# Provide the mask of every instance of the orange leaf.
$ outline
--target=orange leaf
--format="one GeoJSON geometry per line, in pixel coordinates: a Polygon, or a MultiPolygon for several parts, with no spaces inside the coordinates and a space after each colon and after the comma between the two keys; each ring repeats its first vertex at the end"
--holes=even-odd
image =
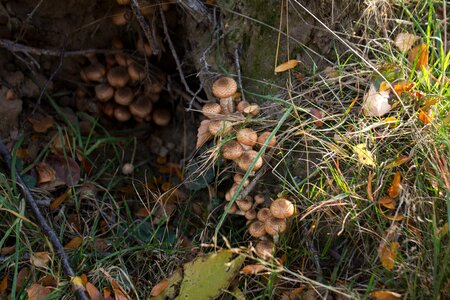
{"type": "Polygon", "coordinates": [[[64,248],[68,250],[73,250],[79,248],[83,241],[82,237],[77,236],[72,239],[66,244],[64,248]]]}
{"type": "Polygon", "coordinates": [[[401,298],[401,295],[397,293],[389,291],[384,290],[382,291],[375,291],[370,293],[370,296],[375,300],[396,300],[401,298]]]}
{"type": "Polygon", "coordinates": [[[62,204],[70,195],[71,198],[72,194],[72,191],[69,187],[66,192],[55,199],[51,202],[50,207],[49,205],[50,210],[54,210],[62,204]]]}
{"type": "Polygon", "coordinates": [[[99,300],[101,299],[101,295],[99,291],[92,283],[88,282],[87,282],[85,287],[88,294],[91,300],[99,300]]]}
{"type": "Polygon", "coordinates": [[[264,265],[259,264],[255,264],[253,265],[247,265],[242,268],[240,272],[243,274],[252,275],[257,274],[265,270],[265,269],[264,265]]]}
{"type": "Polygon", "coordinates": [[[394,178],[391,185],[388,190],[388,193],[391,198],[395,198],[399,196],[401,191],[401,173],[398,171],[397,171],[394,176],[394,178]]]}
{"type": "Polygon", "coordinates": [[[405,163],[411,159],[411,157],[407,156],[400,156],[392,162],[386,165],[385,168],[386,169],[390,169],[401,165],[405,163]]]}
{"type": "Polygon", "coordinates": [[[423,43],[411,49],[408,54],[408,59],[412,64],[416,63],[416,70],[420,70],[423,66],[425,69],[428,65],[428,52],[427,45],[423,43]]]}
{"type": "Polygon", "coordinates": [[[3,278],[1,282],[0,283],[0,294],[1,294],[6,291],[8,284],[8,275],[6,274],[3,278]]]}
{"type": "Polygon", "coordinates": [[[111,291],[108,287],[104,287],[106,288],[103,288],[103,295],[105,299],[107,299],[111,297],[111,291]]]}
{"type": "Polygon", "coordinates": [[[30,260],[31,264],[39,268],[46,268],[50,260],[50,256],[49,256],[48,252],[36,252],[31,255],[30,260]]]}
{"type": "Polygon", "coordinates": [[[438,102],[438,99],[435,97],[430,97],[432,98],[427,98],[424,100],[424,104],[420,109],[420,110],[425,111],[429,109],[430,107],[438,102]]]}
{"type": "Polygon", "coordinates": [[[27,289],[28,299],[29,300],[44,300],[49,295],[51,291],[47,288],[39,284],[35,283],[34,283],[27,289]]]}
{"type": "Polygon", "coordinates": [[[368,177],[367,192],[368,199],[371,201],[373,201],[373,197],[372,180],[372,171],[369,171],[368,177]]]}
{"type": "Polygon", "coordinates": [[[196,149],[198,149],[209,140],[213,137],[209,130],[209,125],[211,121],[207,119],[202,121],[201,122],[199,128],[198,126],[197,138],[196,149]]]}
{"type": "Polygon", "coordinates": [[[430,124],[433,120],[433,117],[431,116],[427,113],[423,111],[420,111],[420,112],[418,116],[419,120],[423,122],[422,123],[426,124],[430,124]]]}
{"type": "Polygon", "coordinates": [[[294,68],[298,65],[298,61],[294,59],[291,59],[277,66],[274,71],[277,73],[284,72],[294,68]]]}
{"type": "Polygon", "coordinates": [[[404,219],[404,218],[403,214],[389,215],[382,214],[384,215],[382,216],[389,220],[394,221],[400,221],[404,219]]]}
{"type": "Polygon", "coordinates": [[[112,280],[111,283],[114,292],[115,300],[128,300],[129,298],[125,292],[115,280],[112,280]]]}
{"type": "Polygon", "coordinates": [[[380,244],[380,245],[378,249],[378,254],[383,267],[390,272],[393,268],[395,263],[395,259],[398,253],[397,248],[399,247],[399,243],[397,242],[388,243],[383,240],[380,244]]]}
{"type": "Polygon", "coordinates": [[[388,196],[385,196],[378,200],[378,203],[386,208],[391,209],[391,210],[396,208],[396,203],[392,198],[388,196]]]}
{"type": "Polygon", "coordinates": [[[395,92],[399,93],[404,92],[406,92],[410,90],[414,87],[415,83],[406,81],[400,81],[394,84],[393,83],[393,87],[395,91],[395,92]]]}
{"type": "Polygon", "coordinates": [[[28,118],[28,120],[33,126],[33,131],[37,132],[38,133],[46,133],[49,128],[53,127],[53,119],[52,117],[48,115],[49,116],[42,116],[35,118],[28,118]]]}
{"type": "Polygon", "coordinates": [[[35,168],[38,174],[38,184],[48,183],[52,182],[56,180],[56,173],[54,169],[46,163],[42,162],[37,164],[35,168]]]}
{"type": "Polygon", "coordinates": [[[49,274],[44,276],[38,282],[44,286],[57,287],[57,285],[58,283],[56,278],[49,274]]]}
{"type": "Polygon", "coordinates": [[[87,284],[88,280],[88,279],[86,274],[82,274],[79,276],[80,282],[81,280],[81,285],[84,286],[87,284]]]}
{"type": "Polygon", "coordinates": [[[152,288],[150,295],[154,297],[156,297],[160,295],[168,286],[170,282],[169,279],[163,279],[152,288]]]}

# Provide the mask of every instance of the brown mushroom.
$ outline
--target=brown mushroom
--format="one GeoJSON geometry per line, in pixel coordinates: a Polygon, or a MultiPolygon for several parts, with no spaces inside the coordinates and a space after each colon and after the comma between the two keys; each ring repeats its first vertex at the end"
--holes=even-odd
{"type": "Polygon", "coordinates": [[[130,2],[130,0],[116,0],[117,4],[122,5],[128,5],[130,2]]]}
{"type": "Polygon", "coordinates": [[[160,94],[156,93],[149,93],[151,94],[147,94],[149,98],[152,102],[153,103],[154,103],[158,102],[160,98],[160,94]]]}
{"type": "MultiPolygon", "coordinates": [[[[111,41],[112,48],[117,49],[123,49],[124,47],[124,45],[121,39],[117,37],[113,37],[111,41]]],[[[129,2],[129,0],[126,0],[127,1],[129,2]]],[[[117,0],[120,1],[121,1],[121,0],[117,0]]],[[[124,0],[122,0],[123,2],[124,0]]]]}
{"type": "Polygon", "coordinates": [[[102,108],[103,113],[104,111],[104,114],[111,118],[114,116],[115,104],[110,102],[107,102],[106,104],[105,102],[102,108]]]}
{"type": "Polygon", "coordinates": [[[222,155],[225,159],[234,160],[240,157],[244,151],[240,143],[235,140],[232,140],[227,142],[221,147],[222,155]]]}
{"type": "MultiPolygon", "coordinates": [[[[235,174],[233,177],[233,179],[236,184],[240,184],[243,179],[243,175],[239,174],[235,174]]],[[[243,185],[243,187],[247,187],[249,185],[249,181],[247,178],[243,185]]]]}
{"type": "Polygon", "coordinates": [[[141,66],[134,62],[133,62],[129,64],[128,69],[128,73],[132,81],[137,81],[145,79],[145,78],[147,74],[145,71],[145,69],[141,66]]]}
{"type": "Polygon", "coordinates": [[[98,82],[102,81],[103,77],[105,76],[106,70],[105,66],[99,63],[94,63],[90,65],[81,70],[80,74],[82,79],[86,80],[87,81],[94,81],[98,82]]]}
{"type": "Polygon", "coordinates": [[[114,116],[117,120],[121,122],[125,122],[129,120],[131,118],[131,114],[127,108],[128,107],[121,106],[117,106],[114,110],[114,116]]]}
{"type": "Polygon", "coordinates": [[[225,135],[229,133],[232,129],[232,123],[228,121],[224,120],[212,120],[210,123],[208,128],[210,133],[215,136],[225,135]]]}
{"type": "Polygon", "coordinates": [[[274,236],[285,231],[287,226],[286,223],[285,219],[280,219],[273,216],[270,216],[265,222],[265,229],[268,234],[272,236],[274,236]]]}
{"type": "Polygon", "coordinates": [[[260,238],[266,235],[265,224],[259,221],[255,221],[249,226],[248,230],[251,236],[255,237],[256,238],[260,238]]]}
{"type": "Polygon", "coordinates": [[[128,87],[123,87],[117,89],[114,94],[114,98],[115,102],[121,105],[127,106],[128,105],[132,102],[134,97],[132,89],[128,87]]]}
{"type": "Polygon", "coordinates": [[[273,257],[273,252],[275,251],[275,247],[273,242],[269,240],[264,240],[258,242],[255,247],[256,253],[257,255],[263,259],[267,260],[273,257]]]}
{"type": "Polygon", "coordinates": [[[243,113],[246,114],[254,116],[257,116],[260,112],[260,108],[258,104],[251,104],[243,110],[243,113]]]}
{"type": "MultiPolygon", "coordinates": [[[[264,144],[271,134],[272,133],[267,131],[262,133],[261,133],[257,140],[257,143],[260,147],[261,146],[264,144]]],[[[267,148],[271,148],[271,147],[275,146],[276,142],[276,136],[274,136],[268,143],[267,148]]]]}
{"type": "Polygon", "coordinates": [[[220,104],[216,103],[206,103],[202,108],[202,112],[206,117],[211,119],[221,114],[221,112],[222,108],[221,108],[220,104]]]}
{"type": "Polygon", "coordinates": [[[249,106],[251,105],[246,101],[241,101],[238,103],[236,108],[238,112],[243,113],[244,113],[244,110],[249,106]]]}
{"type": "Polygon", "coordinates": [[[119,26],[123,26],[127,24],[129,20],[130,16],[125,8],[121,7],[116,9],[112,12],[111,20],[114,25],[119,26]]]}
{"type": "Polygon", "coordinates": [[[233,203],[230,208],[231,209],[227,210],[228,205],[225,206],[225,209],[228,214],[235,214],[238,210],[238,208],[236,204],[234,203],[233,203]]]}
{"type": "Polygon", "coordinates": [[[263,161],[261,157],[257,158],[258,154],[259,153],[253,150],[246,150],[236,161],[236,162],[238,166],[241,170],[246,171],[249,169],[255,159],[256,161],[253,168],[253,172],[255,172],[261,168],[263,164],[263,161]]]}
{"type": "Polygon", "coordinates": [[[258,194],[254,196],[254,200],[256,204],[263,204],[265,201],[265,196],[262,194],[258,194]]]}
{"type": "Polygon", "coordinates": [[[250,199],[244,198],[245,199],[240,199],[236,200],[236,203],[240,210],[244,211],[245,212],[251,209],[253,205],[253,202],[250,197],[250,199]]]}
{"type": "Polygon", "coordinates": [[[129,80],[129,75],[126,67],[121,66],[117,66],[110,69],[107,74],[107,80],[110,85],[116,88],[120,88],[126,86],[129,80]]]}
{"type": "Polygon", "coordinates": [[[256,209],[251,209],[247,211],[246,210],[244,217],[248,220],[252,220],[256,219],[257,214],[255,210],[256,209]]]}
{"type": "Polygon", "coordinates": [[[129,105],[129,109],[131,113],[134,116],[138,118],[144,119],[145,117],[151,113],[153,106],[151,100],[147,97],[143,95],[142,95],[138,97],[129,105]]]}
{"type": "Polygon", "coordinates": [[[225,114],[233,113],[234,111],[233,95],[237,92],[237,84],[235,80],[229,77],[221,77],[214,82],[212,86],[212,92],[215,97],[219,98],[220,104],[222,108],[222,112],[225,114]]]}
{"type": "Polygon", "coordinates": [[[269,208],[261,208],[257,213],[257,219],[262,222],[266,222],[272,215],[269,208]]]}
{"type": "Polygon", "coordinates": [[[134,62],[132,58],[130,58],[127,54],[123,53],[116,53],[114,56],[114,57],[116,61],[119,66],[127,67],[134,62]]]}
{"type": "Polygon", "coordinates": [[[154,123],[159,126],[166,126],[170,123],[171,119],[171,114],[167,109],[163,108],[158,108],[153,112],[152,117],[154,123]]]}
{"type": "Polygon", "coordinates": [[[270,206],[270,210],[273,216],[277,218],[287,218],[291,217],[294,213],[295,208],[294,207],[293,203],[287,199],[283,198],[279,198],[272,202],[270,206]]]}
{"type": "Polygon", "coordinates": [[[114,90],[109,84],[105,83],[101,83],[95,87],[95,94],[97,99],[102,102],[105,102],[111,99],[114,95],[114,90]]]}
{"type": "Polygon", "coordinates": [[[253,129],[249,128],[241,128],[243,129],[238,130],[236,136],[238,142],[244,145],[246,145],[252,147],[256,144],[257,140],[258,137],[256,132],[253,129]]]}
{"type": "Polygon", "coordinates": [[[148,42],[143,40],[144,39],[138,39],[136,43],[136,47],[137,51],[141,53],[142,55],[151,56],[153,53],[153,51],[151,47],[148,42]]]}

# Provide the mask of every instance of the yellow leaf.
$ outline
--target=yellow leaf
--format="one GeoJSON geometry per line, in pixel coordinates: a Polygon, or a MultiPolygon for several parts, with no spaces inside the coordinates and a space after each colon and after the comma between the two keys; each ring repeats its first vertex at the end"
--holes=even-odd
{"type": "Polygon", "coordinates": [[[371,166],[375,167],[375,163],[374,159],[372,155],[367,149],[366,144],[362,143],[354,146],[353,147],[354,152],[357,154],[359,162],[365,165],[371,166]]]}
{"type": "Polygon", "coordinates": [[[408,59],[412,64],[416,63],[416,70],[421,70],[423,66],[425,69],[428,65],[428,52],[427,45],[423,43],[411,49],[408,54],[408,59]]]}
{"type": "Polygon", "coordinates": [[[31,264],[39,268],[46,268],[50,260],[50,256],[49,256],[48,252],[36,252],[31,255],[30,260],[31,264]]]}
{"type": "Polygon", "coordinates": [[[256,264],[252,265],[247,265],[242,268],[240,272],[243,274],[252,275],[257,274],[265,270],[265,266],[261,264],[256,264]]]}
{"type": "Polygon", "coordinates": [[[73,276],[71,280],[73,285],[77,287],[82,287],[84,286],[83,281],[83,279],[79,276],[73,276]]]}
{"type": "Polygon", "coordinates": [[[168,279],[163,279],[153,287],[150,293],[150,295],[154,297],[158,296],[166,289],[170,282],[170,280],[168,279]]]}
{"type": "Polygon", "coordinates": [[[404,218],[403,214],[387,215],[383,214],[383,218],[384,217],[389,220],[394,221],[400,221],[404,219],[404,218]]]}
{"type": "Polygon", "coordinates": [[[393,128],[397,127],[398,122],[397,118],[393,117],[388,117],[384,119],[383,122],[388,123],[389,123],[389,128],[393,128]]]}
{"type": "Polygon", "coordinates": [[[394,176],[394,178],[391,185],[388,190],[388,193],[391,198],[395,198],[399,196],[400,195],[401,187],[401,173],[398,171],[397,171],[394,176]]]}
{"type": "Polygon", "coordinates": [[[383,240],[380,244],[379,248],[378,249],[378,254],[383,267],[390,272],[393,268],[395,263],[395,259],[398,253],[397,248],[399,247],[399,243],[397,242],[393,242],[389,244],[389,243],[383,240]]]}
{"type": "Polygon", "coordinates": [[[375,291],[370,293],[370,296],[375,300],[396,300],[401,298],[401,295],[397,293],[389,291],[384,290],[382,291],[375,291]]]}
{"type": "Polygon", "coordinates": [[[279,65],[275,68],[275,73],[278,73],[287,71],[294,68],[298,65],[298,61],[294,59],[290,60],[289,60],[279,65]]]}

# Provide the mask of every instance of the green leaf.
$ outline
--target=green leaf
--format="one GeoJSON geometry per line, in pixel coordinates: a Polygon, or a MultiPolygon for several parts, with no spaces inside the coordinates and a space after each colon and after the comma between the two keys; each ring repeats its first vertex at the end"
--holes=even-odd
{"type": "Polygon", "coordinates": [[[240,269],[245,259],[244,255],[237,255],[229,250],[225,250],[214,253],[211,253],[205,256],[198,257],[191,262],[185,264],[181,270],[177,270],[175,274],[170,278],[170,282],[167,288],[159,295],[155,297],[150,297],[149,300],[176,299],[189,299],[204,300],[213,299],[219,296],[222,292],[222,290],[228,287],[231,281],[240,269]]]}

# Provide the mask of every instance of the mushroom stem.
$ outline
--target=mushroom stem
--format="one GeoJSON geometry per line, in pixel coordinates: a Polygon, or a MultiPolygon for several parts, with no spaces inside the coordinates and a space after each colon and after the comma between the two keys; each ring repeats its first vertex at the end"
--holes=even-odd
{"type": "Polygon", "coordinates": [[[228,115],[226,114],[230,114],[234,112],[234,103],[232,97],[226,97],[228,98],[223,98],[219,99],[223,114],[228,115]]]}

